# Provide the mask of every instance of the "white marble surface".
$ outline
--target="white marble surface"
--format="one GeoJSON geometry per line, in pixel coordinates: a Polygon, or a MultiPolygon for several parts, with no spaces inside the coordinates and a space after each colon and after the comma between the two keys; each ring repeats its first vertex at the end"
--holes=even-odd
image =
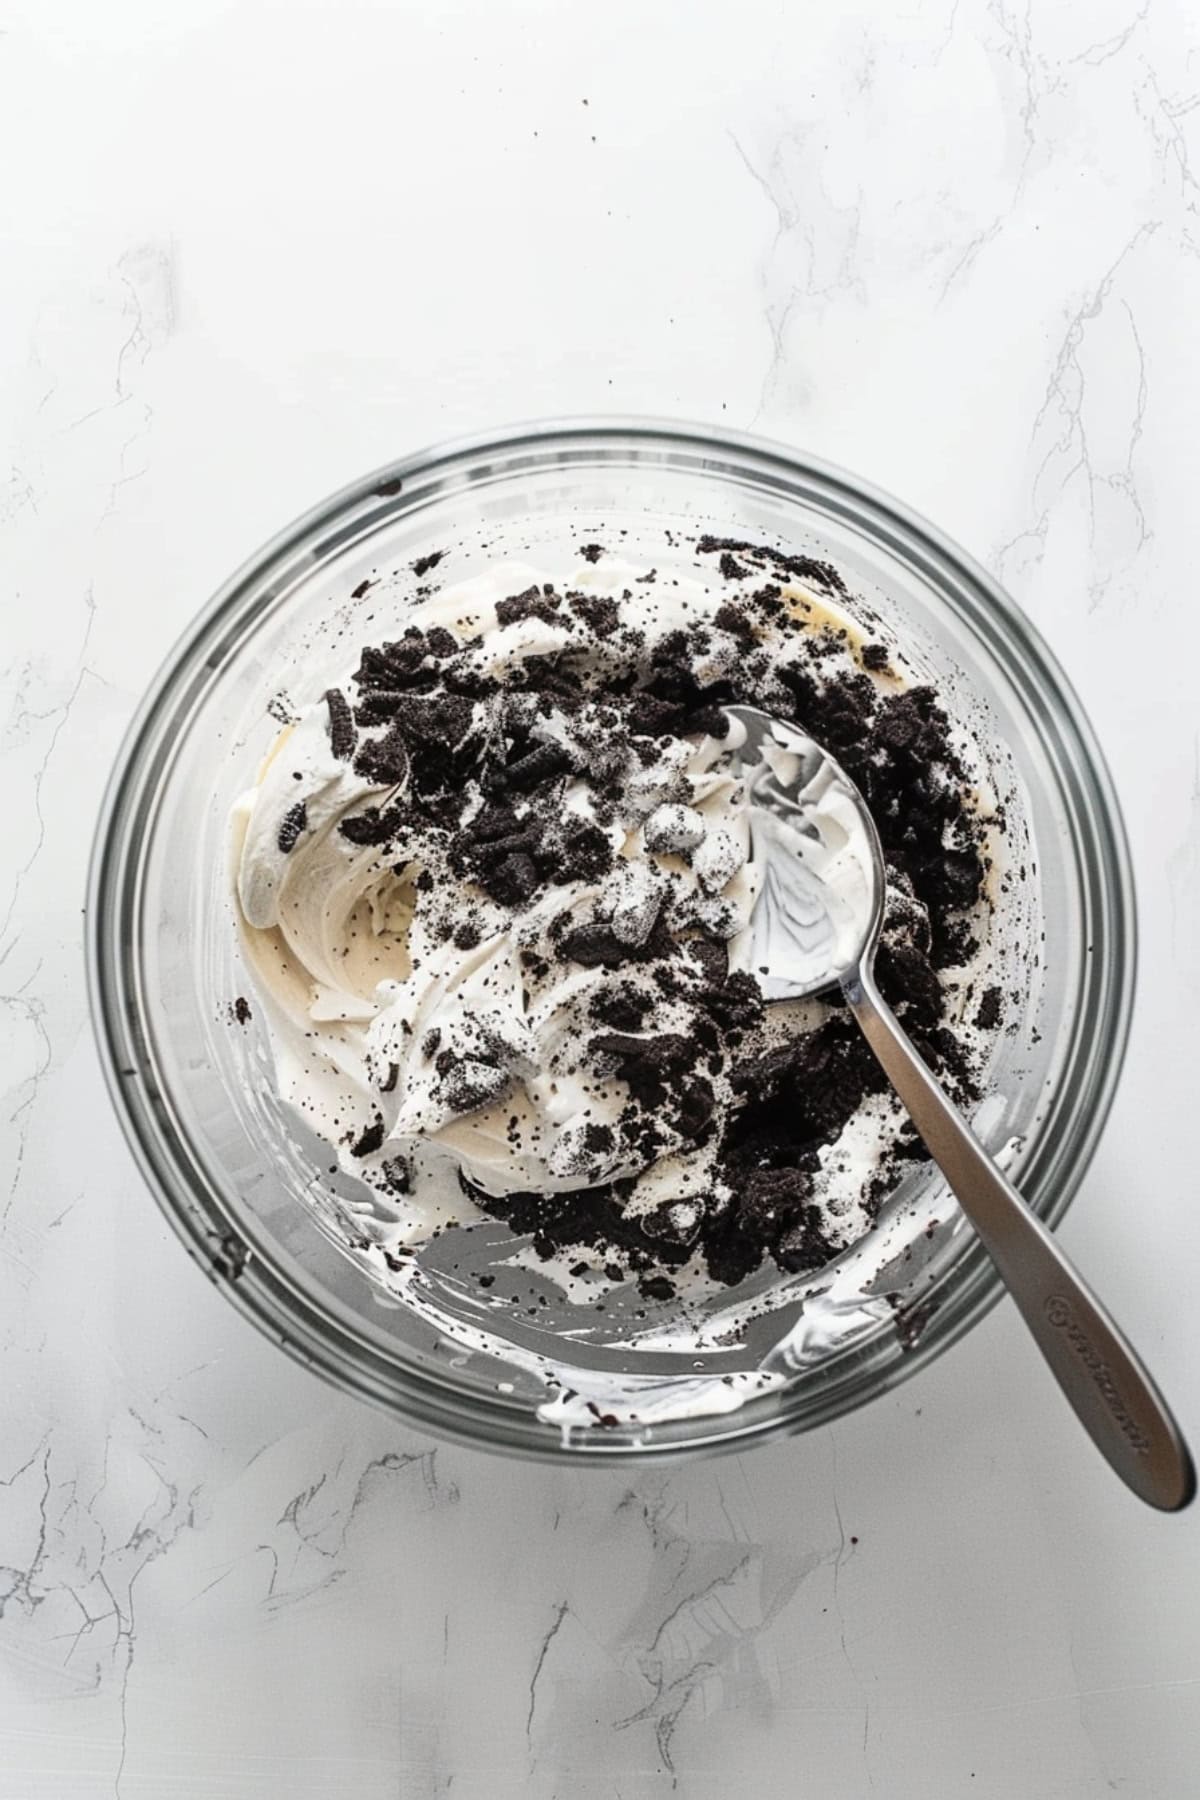
{"type": "Polygon", "coordinates": [[[1200,1062],[1200,762],[1195,530],[1200,472],[1200,39],[1181,0],[940,0],[789,6],[758,0],[527,1],[11,0],[0,11],[0,127],[5,235],[0,292],[1,993],[0,1797],[657,1800],[659,1796],[1043,1800],[1194,1796],[1200,1704],[1199,1516],[1154,1517],[1110,1479],[1037,1366],[1007,1305],[941,1364],[834,1429],[734,1460],[669,1472],[547,1472],[434,1445],[318,1385],[235,1318],[161,1224],[109,1112],[87,1026],[79,919],[87,841],[106,770],[142,685],[210,589],[275,527],[356,472],[441,435],[540,414],[627,408],[756,428],[851,466],[916,503],[1000,572],[1067,664],[1107,746],[1128,812],[1140,883],[1144,950],[1133,1049],[1111,1126],[1063,1236],[1157,1366],[1194,1437],[1200,1437],[1194,1074],[1200,1062]]]}

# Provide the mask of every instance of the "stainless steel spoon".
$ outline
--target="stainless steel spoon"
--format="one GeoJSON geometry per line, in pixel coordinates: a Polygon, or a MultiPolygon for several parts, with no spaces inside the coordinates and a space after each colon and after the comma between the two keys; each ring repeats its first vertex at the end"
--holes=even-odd
{"type": "Polygon", "coordinates": [[[774,720],[756,709],[729,706],[731,770],[746,783],[752,864],[761,882],[751,921],[753,967],[768,1000],[795,999],[837,986],[924,1141],[990,1255],[1066,1398],[1112,1468],[1146,1503],[1169,1512],[1187,1506],[1196,1488],[1192,1459],[1177,1424],[1140,1360],[1050,1234],[991,1160],[926,1066],[874,984],[873,967],[887,895],[880,839],[862,795],[838,764],[797,727],[774,720]]]}

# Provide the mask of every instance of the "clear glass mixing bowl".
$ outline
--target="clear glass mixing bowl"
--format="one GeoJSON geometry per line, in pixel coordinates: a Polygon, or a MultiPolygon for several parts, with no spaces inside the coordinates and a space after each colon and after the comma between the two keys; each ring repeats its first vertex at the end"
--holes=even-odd
{"type": "Polygon", "coordinates": [[[512,1242],[494,1220],[458,1233],[454,1267],[441,1239],[420,1259],[417,1305],[399,1304],[355,1266],[356,1183],[329,1171],[329,1147],[297,1130],[274,1096],[270,1048],[257,1013],[245,1030],[230,1026],[230,1000],[247,990],[228,898],[228,812],[276,733],[267,702],[288,684],[306,700],[305,659],[372,598],[348,599],[363,577],[456,543],[560,559],[585,526],[767,538],[835,561],[866,611],[878,613],[1003,771],[1011,819],[1027,839],[1026,910],[1009,956],[1022,1014],[995,1054],[977,1128],[1043,1218],[1058,1220],[1079,1184],[1107,1114],[1123,1058],[1134,979],[1134,911],[1127,848],[1110,781],[1085,716],[1045,646],[985,571],[899,503],[810,458],[746,438],[633,420],[543,425],[419,454],[356,482],[287,529],[230,580],[166,662],[129,732],[105,802],[94,855],[89,908],[89,974],[98,1041],[116,1107],[151,1188],[194,1258],[258,1327],[319,1374],[424,1428],[503,1451],[591,1459],[711,1452],[822,1423],[888,1388],[952,1344],[998,1298],[999,1282],[930,1165],[916,1165],[906,1192],[878,1228],[892,1233],[866,1276],[861,1248],[832,1270],[823,1297],[787,1306],[703,1357],[684,1357],[649,1340],[619,1296],[604,1324],[551,1307],[520,1322],[489,1315],[461,1260],[503,1266],[512,1242]],[[547,1396],[545,1359],[583,1396],[630,1380],[648,1394],[637,1423],[579,1427],[547,1396]],[[766,1385],[755,1378],[787,1324],[794,1354],[766,1385]]]}

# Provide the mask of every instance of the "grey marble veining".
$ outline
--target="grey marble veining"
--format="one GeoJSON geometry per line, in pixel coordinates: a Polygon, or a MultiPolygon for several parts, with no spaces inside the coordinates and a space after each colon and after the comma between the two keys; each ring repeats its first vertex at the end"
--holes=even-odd
{"type": "Polygon", "coordinates": [[[85,857],[107,769],[144,684],[208,592],[275,527],[355,473],[433,438],[527,416],[615,409],[715,420],[803,445],[900,493],[991,564],[1062,657],[1102,736],[1125,804],[1140,884],[1143,971],[1130,1061],[1106,1140],[1064,1232],[1200,1436],[1193,1127],[1200,1048],[1200,752],[1194,583],[1200,401],[1200,38],[1181,4],[884,6],[628,5],[275,6],[16,0],[0,23],[0,126],[9,228],[0,293],[0,763],[6,811],[0,882],[0,1794],[5,1800],[354,1798],[358,1800],[658,1800],[658,1796],[1081,1800],[1191,1796],[1200,1701],[1199,1522],[1149,1516],[1106,1475],[1002,1307],[941,1364],[835,1428],[731,1460],[644,1472],[528,1468],[425,1440],[329,1391],[253,1334],[190,1264],[149,1200],[108,1109],[89,1035],[80,948],[85,857]]]}

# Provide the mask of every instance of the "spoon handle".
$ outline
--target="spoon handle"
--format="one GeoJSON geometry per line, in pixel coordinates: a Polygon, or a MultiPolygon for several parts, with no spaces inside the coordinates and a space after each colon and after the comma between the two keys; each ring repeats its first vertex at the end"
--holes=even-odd
{"type": "Polygon", "coordinates": [[[1187,1505],[1196,1490],[1190,1453],[1166,1404],[1135,1352],[1077,1274],[1053,1237],[995,1165],[937,1083],[877,989],[870,969],[861,967],[842,984],[845,997],[870,1046],[996,1266],[1061,1389],[1102,1454],[1131,1489],[1150,1505],[1172,1512],[1187,1505]]]}

